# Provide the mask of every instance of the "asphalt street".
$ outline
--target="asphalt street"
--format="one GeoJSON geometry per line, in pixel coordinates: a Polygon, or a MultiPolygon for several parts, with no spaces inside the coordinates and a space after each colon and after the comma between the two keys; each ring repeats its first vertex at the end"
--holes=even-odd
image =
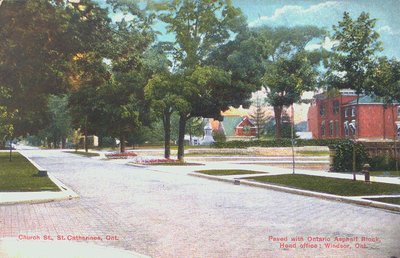
{"type": "Polygon", "coordinates": [[[37,204],[20,204],[0,206],[0,238],[15,238],[33,242],[35,237],[42,239],[49,237],[49,243],[59,241],[82,241],[84,237],[89,242],[104,246],[118,247],[154,257],[362,257],[400,257],[399,241],[400,237],[400,214],[379,209],[366,207],[240,185],[234,185],[188,176],[194,167],[165,168],[155,167],[149,169],[130,166],[118,161],[111,161],[84,157],[55,150],[24,150],[25,153],[62,182],[80,195],[79,199],[37,204]]]}

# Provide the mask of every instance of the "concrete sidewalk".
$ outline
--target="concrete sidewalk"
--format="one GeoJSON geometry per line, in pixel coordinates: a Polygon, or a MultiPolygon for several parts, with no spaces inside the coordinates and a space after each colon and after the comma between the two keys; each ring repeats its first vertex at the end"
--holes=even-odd
{"type": "Polygon", "coordinates": [[[97,258],[101,257],[108,258],[147,258],[150,257],[131,251],[109,247],[102,246],[89,243],[70,241],[33,241],[20,240],[13,238],[4,238],[0,240],[0,257],[5,258],[55,258],[53,257],[62,258],[97,258]]]}

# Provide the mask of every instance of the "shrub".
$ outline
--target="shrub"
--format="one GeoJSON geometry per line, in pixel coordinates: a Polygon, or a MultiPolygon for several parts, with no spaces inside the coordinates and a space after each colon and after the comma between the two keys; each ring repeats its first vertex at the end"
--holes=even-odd
{"type": "Polygon", "coordinates": [[[381,156],[376,156],[369,159],[369,163],[372,171],[383,170],[395,170],[396,168],[396,162],[395,158],[391,157],[387,155],[379,155],[381,156]]]}
{"type": "Polygon", "coordinates": [[[334,145],[333,147],[335,151],[335,156],[333,160],[333,171],[347,172],[353,170],[353,149],[355,147],[356,171],[361,171],[364,164],[368,162],[368,156],[363,145],[360,143],[355,143],[349,140],[345,140],[341,142],[334,145]]]}
{"type": "Polygon", "coordinates": [[[216,142],[226,142],[226,137],[224,133],[219,131],[213,133],[213,137],[216,142]]]}

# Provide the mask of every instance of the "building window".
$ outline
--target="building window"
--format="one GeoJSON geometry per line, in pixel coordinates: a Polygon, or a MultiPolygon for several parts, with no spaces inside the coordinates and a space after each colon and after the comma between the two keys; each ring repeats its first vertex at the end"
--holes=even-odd
{"type": "Polygon", "coordinates": [[[397,138],[400,138],[400,123],[397,123],[397,138]]]}
{"type": "Polygon", "coordinates": [[[335,127],[336,132],[336,136],[339,137],[340,136],[340,132],[339,121],[335,121],[335,123],[336,127],[335,125],[336,129],[335,127]]]}
{"type": "Polygon", "coordinates": [[[348,124],[348,126],[352,135],[355,135],[356,131],[356,121],[354,120],[352,120],[351,123],[348,124]]]}
{"type": "Polygon", "coordinates": [[[398,120],[400,120],[400,106],[398,106],[397,112],[398,120]]]}
{"type": "Polygon", "coordinates": [[[323,116],[325,115],[325,106],[326,105],[322,104],[320,106],[320,115],[323,116]]]}
{"type": "Polygon", "coordinates": [[[324,120],[321,124],[321,136],[325,136],[325,122],[324,120]]]}
{"type": "Polygon", "coordinates": [[[356,116],[356,112],[355,107],[352,107],[351,112],[351,116],[354,117],[356,116]]]}
{"type": "Polygon", "coordinates": [[[345,123],[344,121],[344,130],[345,136],[349,136],[349,128],[347,120],[345,123]]]}
{"type": "Polygon", "coordinates": [[[344,112],[344,116],[347,117],[348,117],[348,114],[349,110],[347,107],[344,112]]]}
{"type": "Polygon", "coordinates": [[[333,103],[333,112],[334,114],[338,114],[339,112],[339,101],[337,100],[336,99],[333,103]]]}
{"type": "Polygon", "coordinates": [[[331,137],[334,135],[334,126],[333,121],[330,121],[329,124],[329,133],[331,137]]]}

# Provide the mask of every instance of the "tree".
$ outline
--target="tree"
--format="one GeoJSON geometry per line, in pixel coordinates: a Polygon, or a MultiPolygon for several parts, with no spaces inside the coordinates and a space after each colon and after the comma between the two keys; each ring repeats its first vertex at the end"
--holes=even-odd
{"type": "Polygon", "coordinates": [[[203,0],[178,0],[170,2],[167,1],[157,4],[157,9],[161,11],[160,16],[161,21],[167,24],[167,32],[173,33],[175,37],[174,48],[172,52],[175,63],[175,67],[182,78],[177,85],[185,101],[178,112],[180,116],[179,126],[178,149],[178,159],[183,160],[184,152],[184,137],[187,121],[190,117],[199,116],[207,117],[212,116],[219,116],[219,113],[223,106],[217,106],[211,103],[215,110],[208,106],[200,104],[200,99],[205,105],[211,102],[211,96],[210,92],[204,92],[200,87],[208,85],[207,78],[198,82],[200,73],[218,72],[214,75],[221,75],[221,73],[214,68],[202,68],[213,49],[228,42],[232,34],[239,32],[244,27],[244,19],[239,9],[234,7],[230,0],[219,0],[215,1],[203,0]]]}
{"type": "Polygon", "coordinates": [[[254,107],[255,105],[255,109],[254,111],[250,116],[251,119],[254,120],[256,128],[257,128],[257,139],[260,139],[260,136],[264,133],[264,129],[267,119],[266,113],[264,109],[263,110],[264,106],[265,100],[259,95],[258,94],[253,102],[254,107]]]}
{"type": "MultiPolygon", "coordinates": [[[[11,112],[6,108],[8,107],[0,105],[0,147],[5,147],[6,140],[9,139],[11,140],[14,131],[14,127],[12,123],[12,120],[14,116],[15,112],[11,112]]],[[[7,90],[1,87],[0,88],[0,100],[2,100],[10,98],[10,96],[7,90]]]]}
{"type": "Polygon", "coordinates": [[[152,106],[157,116],[161,116],[164,130],[164,158],[170,158],[171,127],[171,119],[172,113],[177,111],[178,109],[182,110],[188,104],[185,99],[182,98],[180,90],[177,83],[180,79],[178,75],[175,75],[167,72],[165,73],[156,75],[148,81],[145,90],[145,95],[148,100],[151,100],[152,106]]]}
{"type": "Polygon", "coordinates": [[[325,34],[325,30],[312,26],[291,27],[293,28],[280,27],[274,28],[266,27],[254,28],[253,33],[258,41],[265,45],[262,54],[267,57],[262,61],[265,65],[265,72],[261,80],[268,94],[267,99],[268,103],[274,107],[275,121],[276,127],[275,134],[276,138],[281,138],[282,134],[282,112],[284,107],[288,107],[294,103],[299,102],[304,91],[314,89],[316,86],[317,73],[316,68],[320,63],[324,55],[324,50],[317,50],[312,52],[306,51],[306,47],[312,40],[320,38],[325,34]]]}
{"type": "Polygon", "coordinates": [[[274,110],[276,129],[275,138],[281,138],[282,134],[282,112],[284,107],[288,107],[301,100],[301,96],[304,91],[309,91],[315,89],[317,84],[317,73],[313,64],[309,61],[305,52],[300,52],[289,58],[280,58],[273,63],[269,64],[267,71],[264,77],[265,86],[268,92],[267,101],[273,106],[274,110]]]}
{"type": "Polygon", "coordinates": [[[60,96],[50,95],[48,102],[48,110],[50,118],[50,126],[45,129],[47,135],[52,141],[55,148],[57,148],[61,141],[61,148],[65,148],[66,140],[72,130],[72,120],[68,108],[68,96],[64,95],[60,96]]]}
{"type": "MultiPolygon", "coordinates": [[[[375,31],[376,19],[371,19],[368,13],[362,12],[358,18],[353,20],[348,12],[344,12],[343,20],[333,27],[334,32],[333,39],[338,42],[333,48],[333,54],[328,69],[328,81],[333,87],[340,88],[347,88],[355,90],[357,97],[357,106],[360,94],[371,90],[368,82],[371,75],[371,71],[377,58],[375,54],[382,50],[379,38],[379,33],[375,31]]],[[[356,123],[358,126],[358,106],[356,108],[356,123]]],[[[357,138],[359,134],[359,129],[357,126],[356,134],[357,138]]]]}
{"type": "Polygon", "coordinates": [[[125,143],[131,133],[150,123],[149,114],[150,103],[146,100],[144,89],[147,82],[156,71],[152,69],[158,66],[157,59],[159,56],[157,50],[149,48],[155,39],[155,34],[151,27],[155,15],[145,9],[140,9],[139,5],[135,2],[110,0],[106,2],[111,4],[114,11],[118,11],[131,14],[131,19],[117,22],[113,30],[113,38],[108,46],[111,51],[111,66],[110,66],[112,77],[104,86],[99,87],[98,96],[96,102],[96,111],[100,116],[100,127],[106,134],[119,138],[121,143],[120,148],[121,153],[125,151],[125,143]]]}
{"type": "Polygon", "coordinates": [[[34,133],[47,127],[49,123],[47,112],[47,101],[50,94],[58,95],[66,92],[72,84],[71,80],[74,76],[72,63],[76,57],[84,54],[104,40],[107,34],[104,29],[109,21],[105,10],[98,7],[98,5],[88,0],[83,1],[79,4],[67,4],[63,1],[54,0],[44,1],[29,0],[25,1],[12,1],[4,2],[0,10],[0,60],[0,84],[9,89],[13,98],[6,103],[7,108],[19,110],[14,122],[16,135],[22,135],[26,133],[34,133]]]}
{"type": "Polygon", "coordinates": [[[395,150],[396,170],[398,171],[399,167],[398,162],[397,143],[398,131],[396,121],[397,114],[395,114],[395,107],[399,105],[400,101],[400,61],[393,59],[389,60],[385,57],[381,57],[372,70],[371,75],[369,79],[369,84],[370,88],[374,94],[383,98],[385,105],[385,111],[389,105],[392,111],[392,116],[394,131],[396,132],[393,136],[394,146],[395,150]]]}

